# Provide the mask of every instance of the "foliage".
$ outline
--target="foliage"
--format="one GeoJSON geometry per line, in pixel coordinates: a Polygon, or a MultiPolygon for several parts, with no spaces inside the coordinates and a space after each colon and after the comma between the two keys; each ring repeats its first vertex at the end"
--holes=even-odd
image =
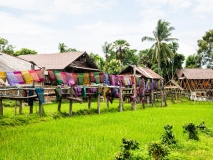
{"type": "Polygon", "coordinates": [[[116,154],[115,157],[116,160],[128,160],[132,159],[131,150],[134,150],[139,149],[139,144],[136,140],[132,139],[127,139],[123,138],[122,140],[122,144],[123,143],[121,147],[121,151],[116,154]]]}
{"type": "Polygon", "coordinates": [[[152,67],[152,65],[156,62],[158,62],[154,59],[153,59],[152,55],[154,55],[154,52],[153,54],[154,50],[152,49],[145,49],[147,50],[143,50],[139,51],[138,56],[138,64],[143,67],[153,68],[152,67]]]}
{"type": "Polygon", "coordinates": [[[15,101],[11,100],[5,100],[2,102],[4,107],[14,107],[16,105],[15,101]]]}
{"type": "Polygon", "coordinates": [[[110,74],[115,74],[119,73],[120,69],[120,60],[112,59],[107,65],[109,75],[110,74]]]}
{"type": "Polygon", "coordinates": [[[14,55],[14,56],[25,55],[31,54],[32,55],[36,54],[38,53],[34,50],[29,49],[25,48],[23,48],[20,50],[15,52],[14,55]]]}
{"type": "Polygon", "coordinates": [[[13,55],[14,53],[14,48],[16,47],[12,46],[14,45],[8,44],[8,40],[5,39],[0,37],[0,52],[7,53],[5,54],[13,55]]]}
{"type": "Polygon", "coordinates": [[[109,55],[112,50],[112,44],[111,43],[105,42],[103,46],[102,47],[102,51],[104,52],[105,56],[105,60],[108,61],[108,59],[109,55]]]}
{"type": "Polygon", "coordinates": [[[177,142],[175,138],[175,136],[172,131],[172,125],[168,125],[164,126],[165,131],[163,136],[162,134],[162,144],[168,144],[166,145],[176,144],[177,142]]]}
{"type": "Polygon", "coordinates": [[[124,59],[122,64],[125,66],[126,65],[130,65],[128,64],[134,65],[138,65],[138,60],[139,58],[136,53],[138,51],[134,49],[127,49],[126,51],[126,55],[125,59],[124,59]]]}
{"type": "Polygon", "coordinates": [[[172,32],[174,29],[174,27],[171,27],[169,22],[165,21],[161,20],[158,20],[157,25],[154,31],[153,32],[154,37],[149,37],[145,36],[142,38],[142,42],[146,40],[154,42],[154,44],[150,47],[150,51],[154,50],[153,55],[154,53],[153,57],[154,57],[157,59],[158,63],[158,72],[160,75],[160,70],[161,66],[160,65],[161,61],[163,61],[167,63],[169,61],[173,58],[174,54],[170,48],[169,47],[167,43],[168,42],[175,41],[178,39],[174,38],[170,38],[171,34],[171,30],[172,32]]]}
{"type": "Polygon", "coordinates": [[[152,144],[151,142],[148,146],[148,149],[149,155],[153,157],[155,160],[162,159],[164,157],[166,157],[169,153],[168,147],[167,149],[166,146],[165,146],[160,143],[154,142],[152,144]]]}
{"type": "Polygon", "coordinates": [[[189,124],[185,124],[183,127],[184,131],[184,133],[188,133],[188,139],[197,140],[199,140],[198,134],[198,130],[195,124],[193,123],[187,123],[189,124]]]}
{"type": "Polygon", "coordinates": [[[103,71],[105,71],[106,65],[106,63],[102,57],[97,54],[91,53],[89,55],[90,57],[98,67],[100,69],[103,71]]]}
{"type": "Polygon", "coordinates": [[[213,137],[213,131],[211,129],[207,128],[204,121],[202,121],[197,127],[202,133],[206,133],[205,134],[210,136],[213,137]]]}
{"type": "Polygon", "coordinates": [[[203,37],[201,37],[203,38],[197,41],[198,45],[198,47],[199,47],[197,52],[198,54],[201,58],[201,62],[202,66],[206,66],[208,68],[213,68],[213,29],[212,29],[208,31],[207,31],[203,37]]]}
{"type": "Polygon", "coordinates": [[[69,48],[63,43],[59,43],[58,48],[60,52],[60,53],[69,52],[76,52],[78,51],[74,48],[69,48]]]}
{"type": "Polygon", "coordinates": [[[201,56],[200,56],[196,54],[191,54],[193,55],[189,55],[186,60],[186,64],[185,68],[200,68],[201,66],[201,56]]]}

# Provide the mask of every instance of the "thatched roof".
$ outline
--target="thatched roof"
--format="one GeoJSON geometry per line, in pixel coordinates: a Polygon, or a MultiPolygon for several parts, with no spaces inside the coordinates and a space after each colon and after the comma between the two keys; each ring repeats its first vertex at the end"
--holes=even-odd
{"type": "Polygon", "coordinates": [[[31,66],[32,64],[26,61],[16,57],[3,53],[0,53],[0,71],[8,72],[11,71],[29,70],[31,70],[31,66]]]}
{"type": "MultiPolygon", "coordinates": [[[[143,76],[149,79],[163,79],[163,78],[152,70],[148,68],[143,68],[139,66],[135,66],[136,71],[136,75],[143,76]]],[[[130,66],[127,66],[124,70],[119,73],[119,75],[128,74],[133,74],[133,68],[134,66],[132,65],[128,65],[130,66]]]]}
{"type": "Polygon", "coordinates": [[[213,79],[213,70],[211,69],[199,69],[195,68],[197,69],[178,69],[176,70],[176,74],[179,80],[180,79],[185,79],[183,78],[190,79],[213,79]]]}
{"type": "Polygon", "coordinates": [[[40,68],[45,67],[45,69],[55,69],[62,70],[68,67],[78,68],[90,70],[99,70],[97,66],[89,56],[86,52],[67,52],[65,53],[44,54],[28,55],[21,55],[18,57],[28,61],[33,62],[40,68]],[[79,60],[84,58],[86,60],[82,62],[83,61],[79,60]]]}

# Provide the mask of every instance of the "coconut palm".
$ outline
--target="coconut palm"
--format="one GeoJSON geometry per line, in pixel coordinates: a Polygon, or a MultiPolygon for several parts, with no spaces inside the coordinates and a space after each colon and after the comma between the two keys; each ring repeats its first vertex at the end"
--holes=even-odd
{"type": "Polygon", "coordinates": [[[67,51],[67,46],[63,43],[59,43],[58,48],[60,51],[60,53],[63,53],[67,51]]]}
{"type": "Polygon", "coordinates": [[[171,30],[172,32],[174,29],[174,27],[171,27],[169,22],[161,20],[158,20],[157,25],[154,31],[153,32],[154,37],[151,37],[145,36],[142,38],[142,42],[146,40],[154,42],[155,43],[151,46],[149,51],[148,52],[153,50],[154,48],[154,53],[153,57],[154,57],[157,59],[158,63],[158,74],[162,75],[161,74],[161,71],[160,66],[161,60],[165,61],[165,63],[168,59],[172,59],[174,54],[170,48],[169,47],[167,43],[168,42],[179,40],[175,38],[170,38],[171,34],[171,30]]]}
{"type": "Polygon", "coordinates": [[[102,51],[104,52],[106,60],[107,62],[108,55],[110,52],[112,48],[112,47],[111,43],[105,42],[103,46],[102,47],[102,51]]]}
{"type": "Polygon", "coordinates": [[[127,52],[125,51],[128,50],[130,45],[126,40],[121,40],[121,39],[119,40],[115,40],[117,41],[113,42],[113,49],[115,50],[116,54],[116,59],[120,60],[120,70],[121,72],[122,65],[121,61],[125,58],[127,52]]]}

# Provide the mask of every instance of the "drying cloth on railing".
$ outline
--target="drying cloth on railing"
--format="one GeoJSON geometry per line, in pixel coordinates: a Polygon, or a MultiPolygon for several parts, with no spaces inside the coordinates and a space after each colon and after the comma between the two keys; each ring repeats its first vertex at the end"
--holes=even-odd
{"type": "MultiPolygon", "coordinates": [[[[33,99],[31,98],[30,97],[27,101],[29,106],[33,106],[33,99]]],[[[33,90],[29,90],[28,92],[28,96],[33,96],[34,95],[34,91],[33,90]]]]}
{"type": "Polygon", "coordinates": [[[102,72],[99,73],[100,79],[100,83],[104,83],[104,73],[102,72]]]}
{"type": "Polygon", "coordinates": [[[75,94],[77,97],[81,95],[81,90],[83,89],[79,86],[75,86],[74,88],[75,94]]]}
{"type": "Polygon", "coordinates": [[[0,79],[2,79],[5,83],[6,81],[6,73],[2,71],[0,71],[0,79]]]}
{"type": "Polygon", "coordinates": [[[90,72],[90,82],[93,83],[95,82],[95,77],[93,72],[90,72]]]}
{"type": "Polygon", "coordinates": [[[67,82],[69,86],[73,86],[75,83],[74,79],[72,75],[72,73],[66,73],[67,77],[67,82]]]}
{"type": "Polygon", "coordinates": [[[109,89],[108,87],[104,87],[103,90],[103,97],[106,98],[106,94],[109,89]]]}
{"type": "Polygon", "coordinates": [[[125,86],[124,77],[123,75],[119,75],[118,77],[119,83],[123,86],[125,86]]]}
{"type": "Polygon", "coordinates": [[[35,70],[39,78],[39,82],[44,82],[45,78],[43,72],[40,70],[35,70]]]}
{"type": "Polygon", "coordinates": [[[127,85],[131,85],[130,78],[129,76],[125,76],[125,77],[127,84],[127,85]]]}
{"type": "Polygon", "coordinates": [[[142,90],[145,90],[145,81],[143,77],[140,82],[140,88],[142,88],[142,90]]]}
{"type": "Polygon", "coordinates": [[[146,92],[147,91],[151,90],[151,85],[150,80],[147,80],[145,87],[146,92]]]}
{"type": "Polygon", "coordinates": [[[61,74],[62,79],[63,83],[63,84],[67,84],[67,77],[66,72],[60,72],[61,74]]]}
{"type": "Polygon", "coordinates": [[[15,71],[13,72],[17,79],[19,84],[25,84],[25,82],[22,76],[21,71],[15,71]]]}
{"type": "Polygon", "coordinates": [[[39,101],[39,103],[44,103],[44,89],[42,88],[36,88],[35,91],[38,97],[39,101]]]}
{"type": "Polygon", "coordinates": [[[114,75],[110,75],[110,79],[111,85],[116,86],[118,86],[118,77],[114,75]]]}
{"type": "Polygon", "coordinates": [[[76,85],[78,85],[78,74],[76,73],[72,73],[72,75],[76,85]]]}
{"type": "Polygon", "coordinates": [[[53,71],[52,70],[48,70],[48,77],[51,82],[55,81],[56,79],[53,71]]]}
{"type": "Polygon", "coordinates": [[[94,72],[95,80],[96,84],[100,84],[100,77],[99,72],[94,72]]]}
{"type": "Polygon", "coordinates": [[[29,70],[29,72],[35,82],[39,82],[40,80],[35,70],[29,70]]]}
{"type": "Polygon", "coordinates": [[[97,88],[89,88],[89,93],[96,93],[97,92],[97,88]]]}
{"type": "Polygon", "coordinates": [[[106,85],[110,85],[109,77],[108,73],[106,73],[104,74],[105,78],[105,83],[106,85]]]}
{"type": "Polygon", "coordinates": [[[56,83],[57,85],[61,85],[63,82],[62,76],[60,72],[61,71],[56,71],[55,69],[54,73],[56,78],[56,83]]]}
{"type": "Polygon", "coordinates": [[[58,85],[55,89],[56,99],[56,101],[58,101],[62,99],[62,90],[58,85]]]}
{"type": "Polygon", "coordinates": [[[84,73],[83,76],[83,84],[85,85],[89,85],[90,84],[90,80],[89,73],[84,73]]]}
{"type": "Polygon", "coordinates": [[[81,95],[82,97],[86,97],[86,86],[82,86],[81,95]]]}
{"type": "Polygon", "coordinates": [[[78,73],[78,83],[79,85],[83,85],[83,80],[84,74],[82,73],[78,73]]]}
{"type": "Polygon", "coordinates": [[[19,84],[17,79],[13,72],[6,72],[7,80],[10,86],[14,86],[18,84],[19,84]]]}
{"type": "Polygon", "coordinates": [[[26,84],[32,84],[33,83],[33,79],[29,72],[26,70],[22,70],[21,72],[24,80],[26,84]]]}

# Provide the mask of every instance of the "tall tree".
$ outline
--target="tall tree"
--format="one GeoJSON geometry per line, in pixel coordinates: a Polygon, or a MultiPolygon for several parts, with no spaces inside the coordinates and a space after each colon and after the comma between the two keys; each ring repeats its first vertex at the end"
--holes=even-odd
{"type": "Polygon", "coordinates": [[[23,48],[20,50],[15,52],[14,55],[15,56],[24,55],[31,54],[35,55],[33,54],[37,54],[38,53],[34,50],[32,50],[27,48],[23,48]]]}
{"type": "Polygon", "coordinates": [[[169,44],[169,47],[172,51],[174,55],[172,61],[172,80],[174,78],[173,75],[174,75],[173,70],[174,72],[174,62],[176,53],[179,47],[179,44],[177,42],[173,42],[169,44]]]}
{"type": "Polygon", "coordinates": [[[138,56],[138,64],[141,66],[145,67],[152,68],[153,64],[155,64],[157,62],[156,59],[153,59],[153,55],[152,57],[154,51],[153,49],[149,50],[151,49],[145,49],[147,50],[143,50],[139,51],[138,56]]]}
{"type": "Polygon", "coordinates": [[[89,55],[90,57],[95,63],[99,68],[100,69],[103,71],[105,71],[106,65],[106,63],[102,57],[97,54],[91,53],[89,55]]]}
{"type": "Polygon", "coordinates": [[[121,72],[122,65],[122,61],[125,57],[127,52],[125,51],[129,49],[130,44],[125,40],[120,39],[113,42],[113,49],[115,50],[116,56],[116,60],[117,58],[120,62],[120,70],[121,72]]]}
{"type": "Polygon", "coordinates": [[[14,45],[8,44],[8,40],[5,39],[0,37],[0,52],[7,53],[5,54],[13,55],[14,53],[14,48],[16,47],[12,46],[14,45]]]}
{"type": "Polygon", "coordinates": [[[201,66],[201,62],[200,64],[202,57],[197,54],[191,54],[193,55],[189,55],[186,60],[186,64],[185,68],[200,68],[201,66]]]}
{"type": "Polygon", "coordinates": [[[173,38],[169,38],[171,37],[171,33],[174,29],[174,27],[171,27],[169,22],[161,20],[158,20],[157,25],[154,31],[153,32],[154,37],[151,37],[145,36],[142,38],[142,42],[146,40],[154,42],[154,43],[150,48],[150,52],[153,48],[154,52],[155,50],[154,55],[158,62],[158,72],[161,76],[161,68],[160,63],[161,65],[161,60],[165,61],[169,59],[172,59],[174,54],[170,48],[169,47],[167,43],[168,42],[175,41],[179,39],[173,38]]]}
{"type": "Polygon", "coordinates": [[[212,29],[208,31],[207,31],[203,37],[201,37],[203,38],[197,41],[198,45],[199,48],[197,52],[198,54],[201,58],[201,62],[202,66],[206,66],[208,68],[213,68],[213,29],[212,29]]]}
{"type": "Polygon", "coordinates": [[[106,41],[102,47],[102,50],[105,55],[105,58],[107,62],[107,60],[109,55],[112,49],[112,44],[107,42],[106,41]]]}
{"type": "Polygon", "coordinates": [[[61,53],[62,53],[66,52],[67,48],[67,46],[63,43],[59,43],[58,48],[60,52],[61,53]]]}

